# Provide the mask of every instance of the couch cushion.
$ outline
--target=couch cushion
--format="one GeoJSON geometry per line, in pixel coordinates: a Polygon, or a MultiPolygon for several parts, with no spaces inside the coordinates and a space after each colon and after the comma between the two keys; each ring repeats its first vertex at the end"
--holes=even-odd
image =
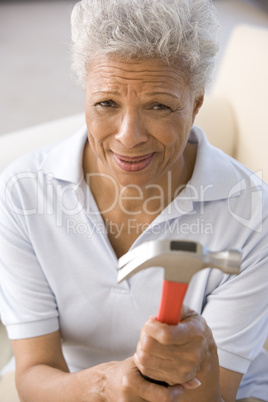
{"type": "Polygon", "coordinates": [[[64,138],[70,136],[85,124],[84,114],[83,113],[75,115],[69,117],[56,120],[21,130],[1,135],[0,136],[0,172],[10,163],[23,154],[36,148],[42,147],[42,146],[64,138]]]}
{"type": "Polygon", "coordinates": [[[227,100],[216,96],[207,96],[201,109],[196,117],[195,124],[202,128],[205,132],[211,144],[221,149],[226,153],[233,157],[235,156],[237,139],[236,126],[235,118],[231,106],[227,100]]]}
{"type": "Polygon", "coordinates": [[[219,72],[212,90],[212,94],[217,97],[221,97],[229,101],[235,114],[238,132],[238,138],[237,151],[235,157],[242,163],[254,171],[263,170],[263,179],[268,182],[268,160],[267,156],[268,142],[268,129],[267,108],[268,78],[267,80],[268,64],[268,29],[247,25],[240,25],[235,28],[232,34],[221,63],[219,72]]]}
{"type": "Polygon", "coordinates": [[[5,374],[0,378],[0,401],[5,402],[20,402],[17,391],[16,392],[15,381],[15,374],[14,372],[10,372],[5,374]]]}

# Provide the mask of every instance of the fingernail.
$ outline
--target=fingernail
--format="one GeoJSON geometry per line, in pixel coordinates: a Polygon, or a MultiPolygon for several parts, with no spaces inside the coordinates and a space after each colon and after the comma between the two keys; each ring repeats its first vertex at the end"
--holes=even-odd
{"type": "Polygon", "coordinates": [[[186,388],[193,389],[195,389],[201,386],[201,382],[196,378],[193,379],[189,381],[182,385],[186,388]]]}

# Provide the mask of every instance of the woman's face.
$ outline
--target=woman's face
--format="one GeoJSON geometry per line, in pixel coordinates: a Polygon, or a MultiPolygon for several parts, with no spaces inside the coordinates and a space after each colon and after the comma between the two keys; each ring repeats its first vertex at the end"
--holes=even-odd
{"type": "Polygon", "coordinates": [[[113,56],[101,56],[93,60],[87,69],[86,102],[86,120],[88,131],[89,146],[86,150],[85,156],[89,172],[99,173],[112,176],[119,185],[126,186],[130,184],[138,185],[142,187],[151,184],[159,184],[166,180],[168,172],[178,174],[187,164],[185,157],[189,133],[195,117],[202,102],[202,94],[197,100],[193,96],[183,72],[172,66],[168,66],[160,61],[151,59],[147,60],[132,59],[127,61],[113,56]]]}

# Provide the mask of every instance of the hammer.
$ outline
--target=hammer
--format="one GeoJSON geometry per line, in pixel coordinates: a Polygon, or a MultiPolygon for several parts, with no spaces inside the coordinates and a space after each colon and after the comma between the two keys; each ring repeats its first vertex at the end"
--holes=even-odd
{"type": "Polygon", "coordinates": [[[242,256],[240,250],[226,250],[213,252],[204,247],[199,242],[172,240],[157,240],[146,242],[122,256],[119,260],[118,265],[118,274],[117,279],[118,283],[144,269],[151,267],[160,267],[164,268],[164,279],[162,289],[162,294],[157,317],[158,321],[171,325],[176,325],[179,323],[182,305],[189,283],[193,275],[204,268],[216,268],[227,274],[239,274],[242,256]]]}
{"type": "MultiPolygon", "coordinates": [[[[177,325],[180,320],[181,310],[184,298],[190,281],[193,275],[204,268],[216,268],[225,273],[234,275],[239,273],[242,257],[241,251],[237,250],[226,250],[213,252],[204,247],[199,242],[172,240],[159,240],[146,242],[124,255],[119,259],[118,266],[118,283],[130,277],[141,270],[151,267],[160,267],[164,268],[164,278],[161,299],[157,317],[158,321],[171,325],[177,325]]],[[[148,381],[165,386],[169,386],[166,382],[155,380],[142,375],[148,381]]]]}

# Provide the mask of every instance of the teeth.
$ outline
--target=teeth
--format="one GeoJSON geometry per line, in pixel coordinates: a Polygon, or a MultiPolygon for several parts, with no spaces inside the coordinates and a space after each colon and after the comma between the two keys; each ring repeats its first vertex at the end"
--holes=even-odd
{"type": "Polygon", "coordinates": [[[144,159],[142,159],[135,161],[129,161],[123,160],[124,162],[131,163],[131,164],[140,162],[146,159],[145,157],[144,159]]]}

